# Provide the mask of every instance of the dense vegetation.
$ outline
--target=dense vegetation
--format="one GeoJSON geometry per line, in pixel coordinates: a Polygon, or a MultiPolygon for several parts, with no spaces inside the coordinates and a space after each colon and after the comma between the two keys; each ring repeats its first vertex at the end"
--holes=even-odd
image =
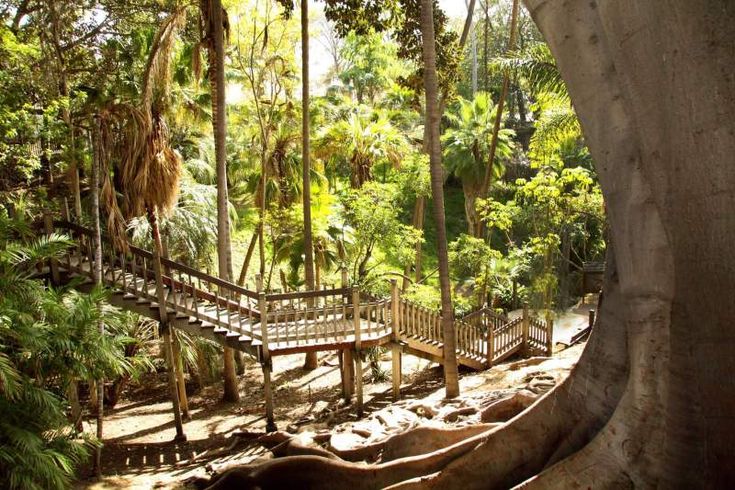
{"type": "MultiPolygon", "coordinates": [[[[84,294],[32,279],[36,268],[69,245],[66,236],[38,237],[33,228],[44,210],[59,210],[64,196],[75,219],[92,224],[93,164],[101,161],[101,204],[104,232],[149,249],[156,247],[150,229],[160,227],[166,253],[175,260],[250,285],[259,272],[268,291],[308,287],[304,225],[309,228],[315,287],[339,283],[345,267],[352,282],[381,295],[387,293],[387,279],[399,277],[408,298],[433,307],[440,305],[436,220],[426,209],[431,200],[429,161],[426,151],[420,38],[415,40],[418,7],[411,2],[365,3],[357,13],[345,9],[351,2],[328,1],[310,35],[331,65],[319,80],[311,80],[309,187],[303,186],[302,118],[299,19],[289,2],[224,0],[223,40],[212,26],[212,0],[197,6],[170,1],[15,1],[0,6],[0,190],[0,397],[0,471],[10,488],[66,487],[95,438],[79,432],[78,384],[107,378],[106,401],[114,403],[126,379],[154,366],[144,346],[155,337],[149,323],[106,305],[103,289],[84,294]],[[223,217],[232,237],[223,250],[218,231],[223,217]],[[222,127],[217,100],[226,95],[226,126],[222,127]],[[218,152],[226,163],[226,180],[218,179],[218,152]],[[304,192],[309,194],[311,217],[304,223],[304,192]],[[217,69],[224,69],[224,86],[217,86],[217,69]],[[216,46],[225,40],[221,59],[216,46]],[[220,150],[216,136],[226,137],[220,150]]],[[[490,0],[476,11],[468,41],[457,34],[464,20],[435,15],[437,45],[449,260],[455,314],[461,314],[486,304],[509,311],[526,302],[539,309],[565,309],[578,294],[582,264],[604,258],[605,221],[602,196],[571,102],[548,48],[524,11],[519,14],[516,48],[509,51],[511,1],[490,0]],[[504,110],[497,103],[505,91],[504,110]]],[[[217,374],[221,353],[214,343],[181,335],[177,342],[188,371],[205,384],[217,374]]]]}

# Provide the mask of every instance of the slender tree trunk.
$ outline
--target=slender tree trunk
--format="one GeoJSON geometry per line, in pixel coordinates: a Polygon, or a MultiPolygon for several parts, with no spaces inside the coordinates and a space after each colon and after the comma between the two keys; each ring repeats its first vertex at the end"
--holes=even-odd
{"type": "Polygon", "coordinates": [[[432,0],[421,0],[421,26],[423,45],[424,78],[426,101],[426,123],[429,128],[429,139],[432,194],[437,232],[437,249],[442,309],[442,327],[444,339],[443,358],[446,389],[446,396],[450,399],[459,395],[458,371],[455,348],[455,336],[449,272],[443,189],[444,182],[440,146],[438,84],[436,68],[436,58],[432,0]]]}
{"type": "MultiPolygon", "coordinates": [[[[228,281],[232,280],[231,246],[230,237],[230,226],[228,210],[228,192],[226,150],[226,136],[227,126],[226,117],[224,63],[224,20],[221,0],[210,0],[209,5],[210,10],[209,15],[214,59],[210,60],[210,82],[212,90],[213,118],[212,117],[215,146],[216,167],[217,179],[217,221],[218,237],[217,244],[219,277],[228,281]]],[[[238,383],[234,359],[234,351],[229,347],[224,347],[223,353],[224,361],[224,391],[223,400],[230,402],[235,402],[239,400],[238,383]]]]}
{"type": "MultiPolygon", "coordinates": [[[[93,148],[91,194],[91,210],[94,234],[92,243],[94,256],[93,276],[95,285],[100,288],[103,282],[102,255],[101,222],[99,210],[100,204],[100,192],[101,150],[100,146],[101,142],[99,116],[94,116],[93,121],[92,136],[93,148]]],[[[101,443],[103,438],[104,394],[104,378],[97,380],[96,384],[97,400],[97,438],[101,443]]],[[[102,474],[101,460],[102,446],[100,445],[95,449],[94,467],[96,476],[100,478],[102,474]]],[[[98,325],[100,332],[104,336],[104,323],[98,325]]]]}
{"type": "Polygon", "coordinates": [[[71,411],[71,421],[75,431],[80,433],[83,431],[82,414],[82,407],[79,400],[79,382],[75,379],[70,380],[67,390],[71,411]]]}
{"type": "Polygon", "coordinates": [[[168,312],[166,306],[165,294],[162,277],[163,273],[160,259],[163,255],[163,247],[156,208],[147,207],[147,212],[150,225],[153,243],[153,264],[156,283],[156,291],[160,321],[159,325],[162,332],[162,349],[166,366],[168,387],[174,413],[176,432],[175,441],[185,441],[186,437],[183,430],[183,423],[181,415],[181,408],[174,362],[171,328],[168,322],[168,312]]]}
{"type": "MultiPolygon", "coordinates": [[[[311,211],[310,166],[310,131],[309,112],[310,108],[309,91],[309,29],[308,0],[301,0],[301,32],[302,54],[302,141],[303,205],[305,269],[305,278],[307,290],[315,290],[314,265],[311,211]]],[[[310,352],[305,355],[304,369],[311,369],[317,368],[317,352],[310,352]]]]}
{"type": "MultiPolygon", "coordinates": [[[[466,0],[467,9],[467,13],[459,41],[459,45],[460,51],[462,51],[471,30],[476,0],[466,0]]],[[[413,223],[414,228],[423,231],[425,212],[425,196],[419,195],[416,199],[413,218],[413,223]]],[[[417,243],[415,250],[415,259],[414,276],[417,283],[422,279],[422,261],[423,243],[417,243]]],[[[441,95],[438,112],[441,120],[445,108],[447,95],[446,89],[441,95]]],[[[428,127],[425,126],[424,130],[423,147],[423,151],[428,154],[429,150],[428,144],[429,138],[428,127]]],[[[407,265],[404,270],[404,278],[401,289],[405,290],[408,286],[408,278],[410,274],[410,266],[407,265]]],[[[474,65],[476,76],[476,57],[474,58],[475,66],[474,65]]],[[[473,43],[475,39],[473,30],[473,43]]]]}
{"type": "Polygon", "coordinates": [[[484,0],[484,19],[485,21],[483,27],[483,65],[482,69],[483,91],[489,92],[489,72],[488,68],[489,58],[489,30],[490,26],[489,11],[489,7],[488,2],[491,0],[484,0]]]}
{"type": "Polygon", "coordinates": [[[252,256],[256,245],[259,238],[260,234],[259,230],[260,224],[258,224],[254,233],[250,241],[243,263],[239,276],[237,284],[241,286],[245,284],[247,273],[252,256]]]}
{"type": "MultiPolygon", "coordinates": [[[[505,100],[507,97],[510,80],[510,74],[507,70],[503,76],[503,82],[500,97],[498,101],[490,148],[482,186],[480,196],[484,198],[488,195],[490,185],[502,118],[505,100]]],[[[519,10],[519,0],[513,0],[508,48],[506,52],[514,51],[516,40],[517,22],[519,10]]],[[[484,233],[484,227],[481,221],[477,225],[477,231],[476,236],[482,236],[484,233]]]]}
{"type": "Polygon", "coordinates": [[[179,400],[183,420],[189,420],[190,418],[188,400],[185,381],[183,361],[181,355],[181,345],[179,341],[178,335],[172,328],[171,333],[173,343],[172,348],[174,367],[176,375],[179,400]]]}

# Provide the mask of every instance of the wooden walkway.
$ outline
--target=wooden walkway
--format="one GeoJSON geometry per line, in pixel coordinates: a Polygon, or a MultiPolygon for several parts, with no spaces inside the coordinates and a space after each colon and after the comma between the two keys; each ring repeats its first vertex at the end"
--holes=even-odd
{"type": "MultiPolygon", "coordinates": [[[[157,320],[163,324],[205,337],[253,356],[261,362],[268,382],[272,356],[318,351],[341,351],[344,357],[343,368],[343,393],[350,399],[356,384],[358,412],[362,409],[362,363],[358,352],[369,347],[388,344],[393,353],[394,398],[399,396],[402,352],[441,363],[444,345],[440,314],[401,298],[394,281],[390,298],[375,299],[351,287],[281,293],[265,293],[259,285],[253,290],[223,280],[174,261],[162,258],[160,285],[156,279],[154,256],[151,252],[130,245],[128,253],[116,252],[108,241],[103,240],[102,255],[103,282],[113,292],[111,300],[113,304],[157,320]],[[163,309],[159,304],[159,298],[165,299],[163,309]],[[160,318],[164,310],[167,318],[160,318]]],[[[455,321],[458,363],[478,370],[485,369],[515,354],[551,354],[552,324],[527,316],[511,320],[488,309],[483,309],[455,321]]],[[[52,228],[71,237],[75,244],[61,260],[51,264],[52,274],[62,281],[76,280],[79,288],[91,287],[94,267],[91,230],[67,221],[55,221],[52,228]]],[[[272,424],[272,410],[266,401],[269,423],[272,424]]]]}

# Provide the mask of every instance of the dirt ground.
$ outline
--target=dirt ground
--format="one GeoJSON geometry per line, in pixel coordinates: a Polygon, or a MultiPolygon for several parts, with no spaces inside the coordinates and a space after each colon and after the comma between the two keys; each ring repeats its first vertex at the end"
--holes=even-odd
{"type": "MultiPolygon", "coordinates": [[[[175,431],[164,375],[152,375],[129,389],[124,400],[105,416],[105,444],[103,452],[103,480],[97,481],[90,477],[77,483],[78,489],[128,488],[137,489],[180,488],[185,480],[193,476],[206,476],[208,470],[250,462],[266,453],[260,446],[236,444],[240,439],[231,437],[235,431],[263,432],[265,428],[262,374],[258,364],[250,361],[240,379],[241,400],[236,403],[221,403],[221,382],[194,393],[195,386],[188,386],[191,419],[185,422],[184,428],[187,438],[186,443],[172,443],[175,431]]],[[[330,353],[320,353],[320,367],[313,371],[302,370],[303,355],[274,357],[275,417],[279,430],[289,430],[305,424],[327,428],[356,421],[354,407],[345,406],[341,400],[340,379],[337,356],[330,353]]],[[[524,386],[530,377],[541,374],[553,376],[557,383],[567,375],[576,362],[583,348],[582,344],[557,352],[551,359],[538,359],[533,362],[509,362],[480,373],[462,370],[460,383],[463,398],[491,397],[495,394],[524,386]]],[[[402,399],[438,400],[443,396],[442,373],[440,365],[408,355],[403,355],[402,399]]],[[[370,371],[365,364],[365,410],[367,416],[391,405],[391,379],[375,383],[369,382],[370,371]]],[[[391,366],[390,355],[386,353],[380,366],[389,375],[391,366]]],[[[92,432],[95,428],[91,425],[84,428],[92,432]]]]}

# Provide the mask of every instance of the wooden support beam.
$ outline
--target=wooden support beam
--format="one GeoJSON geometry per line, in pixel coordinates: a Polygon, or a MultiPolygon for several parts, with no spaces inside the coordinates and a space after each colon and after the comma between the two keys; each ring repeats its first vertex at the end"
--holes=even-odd
{"type": "Polygon", "coordinates": [[[345,349],[340,352],[340,357],[342,361],[342,390],[343,396],[346,402],[350,404],[354,390],[354,368],[352,350],[350,349],[345,349]]]}
{"type": "Polygon", "coordinates": [[[400,345],[393,343],[391,348],[392,354],[392,393],[393,401],[396,401],[400,399],[400,389],[402,378],[402,350],[400,345]]]}
{"type": "Polygon", "coordinates": [[[494,326],[492,322],[488,322],[487,329],[487,351],[486,355],[487,367],[489,370],[493,365],[493,360],[495,356],[494,345],[495,347],[495,337],[494,326]]]}
{"type": "Polygon", "coordinates": [[[396,279],[391,279],[391,324],[393,345],[392,346],[392,396],[394,401],[400,400],[400,389],[402,374],[402,352],[398,343],[400,339],[399,297],[400,293],[398,287],[396,279]]]}
{"type": "Polygon", "coordinates": [[[260,290],[262,286],[262,282],[256,279],[258,283],[259,295],[259,309],[261,316],[261,336],[262,340],[261,355],[261,363],[264,379],[264,391],[266,415],[266,432],[273,432],[277,430],[274,418],[274,411],[273,392],[271,380],[272,362],[269,349],[268,330],[268,319],[266,297],[265,293],[260,290]]]}
{"type": "Polygon", "coordinates": [[[553,355],[553,319],[549,312],[546,319],[547,326],[546,341],[546,355],[550,357],[553,355]]]}
{"type": "Polygon", "coordinates": [[[358,417],[362,417],[363,413],[363,384],[362,380],[363,374],[363,370],[361,354],[361,329],[360,306],[360,296],[358,288],[354,288],[352,293],[353,313],[355,344],[354,360],[355,364],[355,381],[357,404],[357,413],[358,417]]]}
{"type": "Polygon", "coordinates": [[[524,303],[523,307],[522,320],[522,345],[521,349],[523,357],[528,357],[530,353],[529,344],[528,337],[529,339],[529,328],[530,320],[528,308],[528,305],[524,303]]]}

